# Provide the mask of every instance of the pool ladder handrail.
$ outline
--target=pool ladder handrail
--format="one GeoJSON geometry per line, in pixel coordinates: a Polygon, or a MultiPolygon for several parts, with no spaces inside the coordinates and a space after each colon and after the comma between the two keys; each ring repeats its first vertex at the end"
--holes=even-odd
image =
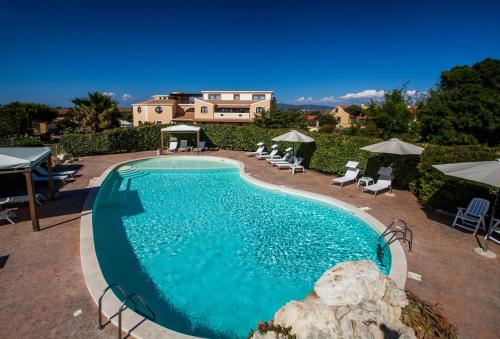
{"type": "Polygon", "coordinates": [[[394,219],[387,227],[384,231],[379,237],[377,241],[377,255],[381,261],[383,257],[384,249],[390,245],[397,240],[401,240],[407,243],[409,248],[409,252],[412,252],[413,233],[404,220],[400,219],[394,219]],[[385,244],[381,246],[381,240],[385,240],[385,244]],[[390,236],[387,238],[385,237],[390,236]]]}
{"type": "Polygon", "coordinates": [[[156,316],[152,309],[142,296],[138,293],[129,294],[121,285],[115,283],[109,285],[104,289],[99,298],[98,303],[98,329],[102,330],[104,327],[102,323],[102,300],[104,296],[107,292],[113,288],[115,288],[123,294],[124,298],[117,313],[118,315],[118,339],[121,339],[122,327],[122,313],[126,308],[126,303],[129,299],[133,303],[135,312],[147,318],[147,316],[137,309],[137,304],[134,298],[138,300],[150,314],[152,320],[155,320],[156,316]]]}

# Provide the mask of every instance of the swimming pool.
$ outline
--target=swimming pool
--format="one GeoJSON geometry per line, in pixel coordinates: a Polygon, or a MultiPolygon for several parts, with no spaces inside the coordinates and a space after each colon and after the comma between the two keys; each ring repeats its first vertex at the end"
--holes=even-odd
{"type": "Polygon", "coordinates": [[[292,299],[303,299],[313,288],[314,283],[325,270],[342,261],[370,259],[387,275],[391,266],[391,252],[386,253],[384,262],[378,262],[376,251],[377,232],[367,223],[350,211],[322,202],[255,185],[241,177],[239,164],[234,161],[207,157],[162,157],[129,162],[110,172],[101,186],[93,208],[93,228],[95,249],[101,270],[108,283],[120,282],[127,290],[141,293],[156,312],[156,322],[177,332],[206,337],[244,337],[258,321],[271,319],[277,309],[292,299]]]}

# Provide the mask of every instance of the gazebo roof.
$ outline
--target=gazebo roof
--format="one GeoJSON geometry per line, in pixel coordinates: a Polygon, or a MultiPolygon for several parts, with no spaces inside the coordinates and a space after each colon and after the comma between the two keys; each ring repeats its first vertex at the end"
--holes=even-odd
{"type": "Polygon", "coordinates": [[[196,126],[184,125],[176,125],[167,127],[161,129],[162,132],[196,132],[200,131],[201,128],[196,126]]]}
{"type": "Polygon", "coordinates": [[[51,154],[51,149],[48,147],[0,147],[0,170],[19,169],[25,168],[29,168],[37,165],[51,154]]]}

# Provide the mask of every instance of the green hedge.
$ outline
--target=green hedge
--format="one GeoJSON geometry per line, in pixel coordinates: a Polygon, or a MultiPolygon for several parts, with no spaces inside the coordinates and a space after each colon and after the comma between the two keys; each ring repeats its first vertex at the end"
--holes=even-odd
{"type": "MultiPolygon", "coordinates": [[[[375,138],[325,133],[311,133],[301,131],[314,137],[316,143],[296,145],[298,154],[304,158],[304,164],[310,168],[327,174],[342,175],[345,171],[345,165],[348,160],[354,160],[359,161],[362,172],[367,175],[374,176],[381,165],[394,163],[396,178],[395,185],[405,188],[416,179],[416,166],[419,158],[381,155],[360,150],[361,147],[380,141],[379,139],[375,138]]],[[[138,127],[113,129],[93,134],[63,134],[60,144],[66,152],[77,156],[153,150],[159,147],[160,139],[160,129],[165,125],[147,125],[138,127]]],[[[207,125],[202,128],[201,140],[207,140],[207,147],[233,150],[246,151],[255,150],[256,144],[261,141],[265,142],[268,147],[273,143],[272,138],[287,132],[289,129],[266,129],[255,126],[207,125]]],[[[195,134],[188,134],[184,135],[176,134],[179,139],[189,139],[194,143],[195,134]]],[[[291,144],[279,143],[281,152],[291,144]]]]}
{"type": "Polygon", "coordinates": [[[421,161],[418,167],[420,177],[417,183],[417,194],[419,199],[424,206],[433,209],[440,209],[455,213],[457,206],[465,207],[473,197],[482,197],[488,199],[493,203],[494,201],[496,189],[486,185],[476,184],[472,182],[448,176],[446,176],[432,166],[436,164],[441,164],[463,162],[469,162],[493,160],[500,157],[500,148],[491,148],[480,146],[427,146],[421,157],[421,161]]]}
{"type": "Polygon", "coordinates": [[[0,146],[3,147],[40,147],[44,146],[43,142],[39,140],[41,139],[35,138],[26,137],[23,137],[19,138],[0,139],[0,146]]]}

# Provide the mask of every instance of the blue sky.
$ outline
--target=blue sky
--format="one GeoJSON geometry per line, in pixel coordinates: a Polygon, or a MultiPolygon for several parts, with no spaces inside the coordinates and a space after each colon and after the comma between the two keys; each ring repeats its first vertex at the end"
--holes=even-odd
{"type": "Polygon", "coordinates": [[[355,100],[366,100],[409,81],[409,90],[425,91],[437,82],[441,71],[459,64],[470,64],[488,57],[500,58],[500,1],[304,1],[144,1],[129,3],[122,1],[0,1],[0,103],[4,104],[14,100],[39,102],[69,107],[71,99],[94,90],[111,92],[123,107],[157,93],[163,94],[173,90],[194,91],[205,89],[274,89],[279,102],[296,103],[334,103],[355,100]],[[123,94],[131,96],[124,100],[123,94]]]}

